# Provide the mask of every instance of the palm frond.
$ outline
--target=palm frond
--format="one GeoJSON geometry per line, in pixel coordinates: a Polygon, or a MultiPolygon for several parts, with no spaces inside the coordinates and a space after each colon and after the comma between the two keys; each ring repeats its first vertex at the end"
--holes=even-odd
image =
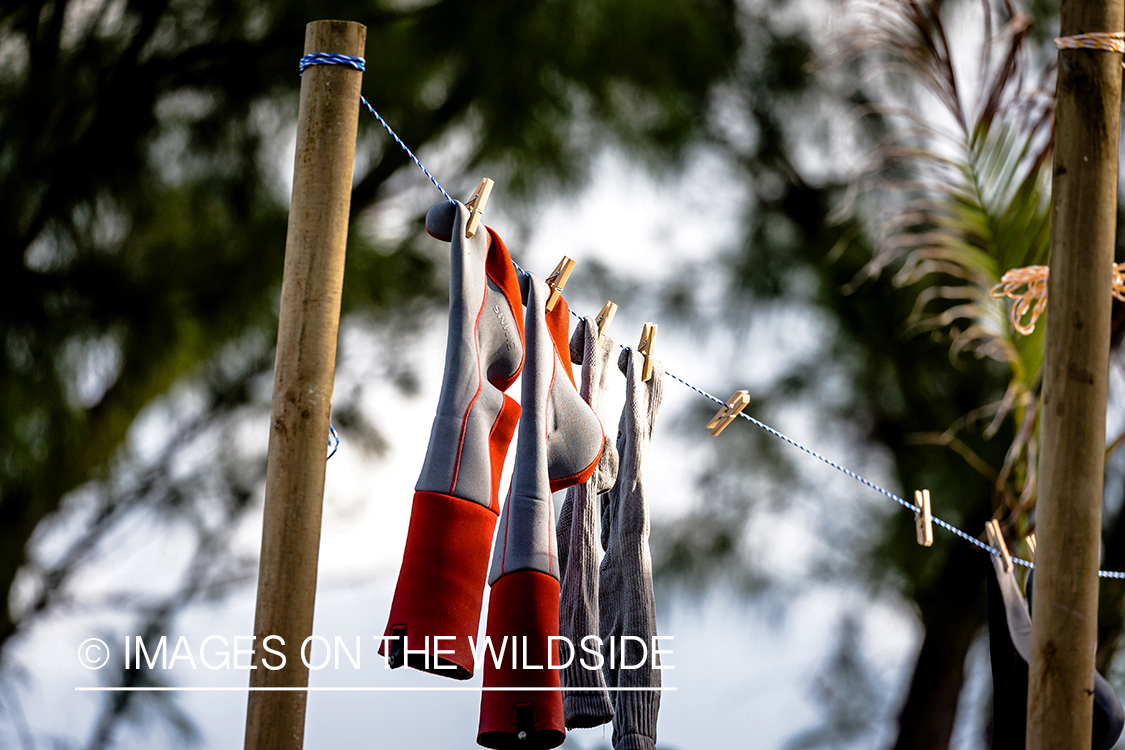
{"type": "MultiPolygon", "coordinates": [[[[1010,415],[1016,422],[1016,436],[1003,466],[992,470],[998,496],[1014,510],[1034,495],[1037,411],[1035,394],[1042,362],[1042,332],[1030,332],[1024,324],[1035,304],[1020,296],[1009,316],[1009,299],[989,293],[1009,269],[1046,263],[1048,250],[1053,98],[1048,69],[1030,74],[1025,47],[1032,24],[1009,0],[982,0],[983,32],[972,86],[963,85],[958,72],[975,67],[953,54],[972,45],[951,43],[939,0],[874,0],[856,45],[888,77],[886,101],[871,108],[886,118],[900,123],[867,159],[865,169],[853,183],[853,195],[872,211],[867,223],[875,228],[874,252],[864,277],[890,273],[895,284],[917,295],[905,330],[944,335],[953,361],[964,355],[994,359],[1010,368],[1011,380],[1003,399],[991,405],[986,437],[992,436],[1010,415]],[[970,88],[978,92],[973,103],[966,92],[970,88]]],[[[963,445],[956,435],[970,420],[941,433],[940,444],[953,449],[963,445]]]]}

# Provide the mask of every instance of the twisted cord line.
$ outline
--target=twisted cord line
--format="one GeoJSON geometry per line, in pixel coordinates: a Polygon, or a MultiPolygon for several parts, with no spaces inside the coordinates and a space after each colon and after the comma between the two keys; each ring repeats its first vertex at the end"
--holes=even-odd
{"type": "MultiPolygon", "coordinates": [[[[739,416],[764,430],[768,433],[782,440],[889,498],[914,513],[921,513],[921,508],[834,461],[813,450],[744,412],[739,412],[739,416]]],[[[933,516],[931,522],[999,558],[1003,556],[1000,550],[959,529],[951,524],[933,516]]],[[[666,375],[721,406],[727,405],[725,401],[695,386],[665,369],[666,375]]],[[[1110,579],[1125,579],[1125,572],[1098,570],[1098,577],[1110,579]]],[[[1011,556],[1012,562],[1029,569],[1034,569],[1035,563],[1011,556]]]]}
{"type": "Polygon", "coordinates": [[[382,125],[398,144],[437,188],[450,203],[456,203],[453,199],[415,155],[405,144],[390,126],[367,100],[361,95],[360,100],[382,125]]]}
{"type": "MultiPolygon", "coordinates": [[[[1086,49],[1106,51],[1118,53],[1125,53],[1125,32],[1090,32],[1070,36],[1054,38],[1057,50],[1076,49],[1086,49]]],[[[1125,67],[1125,60],[1122,65],[1125,67]]]]}
{"type": "MultiPolygon", "coordinates": [[[[921,512],[921,508],[836,462],[826,457],[744,412],[740,412],[738,416],[750,422],[775,437],[780,439],[892,500],[916,514],[921,512]]],[[[963,531],[942,519],[932,516],[932,522],[962,539],[999,558],[1003,556],[1000,550],[963,531]]],[[[694,385],[665,369],[664,374],[702,396],[721,406],[727,406],[725,401],[694,385]]],[[[1125,572],[1107,571],[1098,570],[1099,577],[1110,579],[1125,579],[1125,572]]],[[[1029,569],[1034,569],[1035,563],[1011,556],[1012,562],[1029,569]]],[[[570,313],[580,321],[584,318],[571,308],[570,313]]],[[[513,262],[517,270],[525,275],[528,273],[513,262]]],[[[620,344],[622,349],[628,348],[624,344],[620,344]]]]}
{"type": "Polygon", "coordinates": [[[1125,52],[1125,32],[1091,32],[1056,38],[1054,40],[1057,49],[1061,50],[1068,49],[1091,49],[1121,53],[1125,52]]]}
{"type": "MultiPolygon", "coordinates": [[[[312,53],[302,57],[299,62],[299,75],[303,73],[311,65],[334,65],[348,67],[361,72],[365,71],[365,62],[363,58],[331,53],[312,53]]],[[[380,123],[418,167],[450,203],[456,202],[448,193],[371,104],[361,94],[360,101],[380,123]]]]}
{"type": "Polygon", "coordinates": [[[326,53],[320,52],[304,55],[299,61],[299,75],[303,74],[308,67],[314,65],[334,65],[352,68],[361,72],[365,71],[365,60],[361,57],[354,57],[336,53],[326,53]]]}
{"type": "MultiPolygon", "coordinates": [[[[739,416],[780,439],[916,513],[922,512],[919,507],[834,461],[813,450],[744,412],[739,412],[739,416]]],[[[1125,33],[1097,33],[1055,39],[1058,48],[1089,48],[1125,52],[1125,33]]],[[[364,59],[329,53],[315,53],[301,58],[298,68],[302,74],[309,65],[343,65],[363,72],[365,66],[364,59]]],[[[455,202],[427,169],[365,98],[361,96],[361,101],[451,204],[455,202]]],[[[933,523],[996,557],[1002,557],[1001,551],[935,516],[931,518],[933,523]]],[[[702,396],[724,407],[726,402],[706,391],[695,386],[665,369],[664,374],[702,396]]],[[[1099,570],[1097,576],[1108,579],[1125,579],[1125,572],[1099,570]]],[[[1029,569],[1034,569],[1034,563],[1012,556],[1012,562],[1029,569]]],[[[336,439],[328,458],[335,453],[340,439],[330,424],[331,437],[336,439]]],[[[517,272],[525,276],[531,275],[513,260],[513,265],[517,272]]],[[[583,316],[571,309],[571,314],[581,321],[583,316]]],[[[621,343],[621,349],[629,348],[621,343]]]]}

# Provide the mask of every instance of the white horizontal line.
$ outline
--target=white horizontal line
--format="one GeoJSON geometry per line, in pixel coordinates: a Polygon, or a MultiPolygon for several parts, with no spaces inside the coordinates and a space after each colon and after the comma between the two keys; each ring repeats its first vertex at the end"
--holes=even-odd
{"type": "Polygon", "coordinates": [[[554,691],[577,692],[588,692],[604,690],[612,692],[653,692],[676,691],[676,687],[633,687],[579,688],[527,687],[487,687],[459,686],[437,687],[334,687],[322,686],[300,687],[180,687],[147,686],[143,687],[74,687],[75,691],[84,692],[316,692],[320,691],[333,692],[349,691],[364,692],[430,692],[434,691],[485,692],[499,691],[542,692],[554,691]]]}

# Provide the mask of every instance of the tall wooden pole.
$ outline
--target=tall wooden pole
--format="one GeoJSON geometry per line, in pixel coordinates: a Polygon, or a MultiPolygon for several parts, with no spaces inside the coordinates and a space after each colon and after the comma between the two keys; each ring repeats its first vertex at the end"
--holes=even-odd
{"type": "MultiPolygon", "coordinates": [[[[308,687],[308,670],[301,658],[301,644],[312,632],[327,447],[362,73],[344,66],[311,65],[301,77],[295,164],[282,285],[255,626],[255,668],[251,673],[250,688],[308,687]],[[282,659],[265,651],[263,645],[285,654],[283,669],[268,669],[263,661],[276,667],[282,659]],[[280,636],[285,645],[274,639],[264,644],[266,636],[280,636]]],[[[303,744],[306,691],[254,691],[249,693],[245,750],[300,750],[303,744]]],[[[326,52],[363,57],[367,28],[355,22],[317,21],[306,27],[305,53],[326,52]]]]}
{"type": "MultiPolygon", "coordinates": [[[[1088,750],[1091,740],[1100,548],[1111,305],[1111,267],[1116,236],[1118,152],[1122,78],[1122,54],[1098,50],[1080,49],[1059,51],[1051,216],[1050,265],[1040,437],[1039,486],[1036,516],[1037,541],[1027,726],[1027,750],[1088,750]]],[[[1060,10],[1061,35],[1123,31],[1122,0],[1062,0],[1060,10]]]]}

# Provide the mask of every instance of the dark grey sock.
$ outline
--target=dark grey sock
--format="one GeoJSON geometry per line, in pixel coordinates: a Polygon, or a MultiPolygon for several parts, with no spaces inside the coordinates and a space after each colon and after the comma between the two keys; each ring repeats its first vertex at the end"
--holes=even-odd
{"type": "MultiPolygon", "coordinates": [[[[559,634],[566,637],[575,647],[575,659],[561,674],[565,723],[568,729],[593,727],[607,723],[614,717],[613,705],[605,686],[605,679],[601,669],[587,669],[581,662],[596,667],[596,658],[582,648],[582,638],[599,635],[598,580],[598,545],[596,525],[596,497],[613,486],[617,473],[618,455],[614,445],[606,440],[605,449],[594,473],[586,483],[569,488],[560,513],[557,534],[561,587],[559,634]],[[566,688],[584,688],[575,693],[566,688]]],[[[582,365],[580,393],[604,425],[604,395],[614,374],[612,359],[620,344],[607,334],[598,341],[596,321],[588,316],[577,325],[570,343],[572,362],[582,365]]],[[[590,640],[587,645],[596,651],[596,641],[590,640]]]]}
{"type": "MultiPolygon", "coordinates": [[[[620,420],[617,442],[620,463],[616,483],[602,500],[602,540],[606,551],[600,567],[599,594],[600,634],[605,645],[613,638],[613,650],[603,644],[606,682],[611,687],[661,687],[661,671],[653,669],[652,639],[657,633],[649,540],[650,524],[644,476],[645,459],[663,392],[663,368],[655,364],[652,378],[647,383],[641,380],[643,357],[630,349],[620,354],[619,367],[626,376],[626,399],[620,420]],[[632,640],[621,648],[621,636],[634,636],[644,641],[645,649],[632,640]],[[622,668],[623,658],[627,666],[640,665],[636,668],[622,668]]],[[[652,691],[619,691],[614,693],[613,745],[615,750],[655,750],[660,692],[652,691]]]]}

